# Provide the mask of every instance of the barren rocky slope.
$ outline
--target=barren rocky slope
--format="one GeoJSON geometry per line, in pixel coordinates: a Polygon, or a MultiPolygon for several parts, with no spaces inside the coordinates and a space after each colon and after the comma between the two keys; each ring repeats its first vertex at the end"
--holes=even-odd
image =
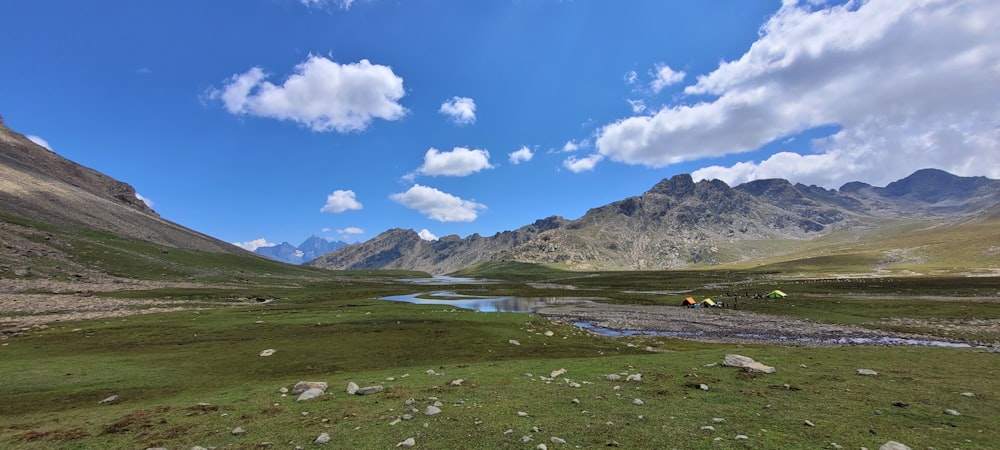
{"type": "Polygon", "coordinates": [[[959,220],[986,213],[1000,203],[1000,181],[979,177],[958,177],[939,170],[924,169],[885,187],[874,187],[860,182],[848,183],[838,190],[794,184],[782,179],[758,180],[734,187],[717,180],[694,182],[690,175],[679,175],[663,180],[644,194],[597,207],[575,221],[553,216],[518,229],[486,237],[475,234],[466,238],[447,236],[433,242],[422,241],[413,230],[391,229],[364,243],[346,246],[312,261],[309,265],[332,269],[387,268],[421,270],[441,275],[478,263],[497,260],[537,263],[555,263],[571,269],[632,270],[684,268],[693,265],[732,262],[769,256],[765,251],[739,249],[740,242],[806,242],[839,229],[873,228],[882,220],[959,220]]]}

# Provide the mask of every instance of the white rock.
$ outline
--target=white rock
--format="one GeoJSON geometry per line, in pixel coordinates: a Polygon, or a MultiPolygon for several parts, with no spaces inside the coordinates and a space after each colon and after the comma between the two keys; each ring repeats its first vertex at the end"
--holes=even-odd
{"type": "Polygon", "coordinates": [[[316,388],[324,391],[328,388],[328,384],[326,382],[308,381],[300,381],[295,384],[290,392],[294,395],[297,395],[302,393],[311,388],[316,388]]]}
{"type": "Polygon", "coordinates": [[[566,369],[562,368],[561,369],[555,370],[550,373],[550,377],[552,378],[556,378],[566,373],[567,373],[566,369]]]}
{"type": "Polygon", "coordinates": [[[805,420],[804,423],[806,426],[813,427],[815,426],[814,423],[809,420],[805,420]]]}
{"type": "Polygon", "coordinates": [[[710,387],[705,384],[700,384],[698,388],[704,391],[708,391],[710,387]]]}
{"type": "Polygon", "coordinates": [[[119,402],[120,398],[118,395],[112,395],[100,401],[99,404],[114,404],[119,402]]]}
{"type": "Polygon", "coordinates": [[[714,427],[712,426],[707,425],[705,426],[700,427],[701,430],[708,431],[712,431],[712,432],[716,431],[714,427]]]}
{"type": "Polygon", "coordinates": [[[879,374],[875,371],[870,369],[857,369],[856,374],[862,376],[876,376],[879,374]]]}
{"type": "Polygon", "coordinates": [[[261,351],[258,356],[264,357],[268,357],[273,355],[276,353],[276,349],[268,349],[261,351]]]}
{"type": "Polygon", "coordinates": [[[324,432],[325,433],[321,433],[314,441],[314,444],[324,444],[328,443],[331,439],[331,438],[329,434],[324,432]]]}
{"type": "Polygon", "coordinates": [[[580,400],[578,398],[574,398],[570,401],[575,404],[580,404],[580,400]]]}
{"type": "Polygon", "coordinates": [[[640,374],[632,374],[627,377],[626,381],[631,382],[641,382],[642,380],[642,375],[640,374]]]}
{"type": "Polygon", "coordinates": [[[360,387],[354,382],[350,381],[347,386],[346,388],[346,392],[350,395],[355,395],[360,387]]]}
{"type": "Polygon", "coordinates": [[[722,365],[732,367],[737,367],[750,372],[775,373],[775,367],[767,366],[748,357],[735,354],[726,354],[722,365]]]}
{"type": "Polygon", "coordinates": [[[539,443],[536,447],[537,450],[547,450],[547,448],[546,444],[542,443],[540,445],[539,443]]]}
{"type": "Polygon", "coordinates": [[[947,409],[943,411],[945,412],[944,413],[948,415],[957,416],[961,415],[959,412],[953,409],[947,409]]]}
{"type": "Polygon", "coordinates": [[[462,385],[462,382],[463,384],[465,380],[463,379],[455,379],[450,382],[450,386],[457,387],[462,385]]]}
{"type": "Polygon", "coordinates": [[[641,406],[644,405],[644,404],[643,400],[636,398],[631,402],[635,405],[641,406]]]}
{"type": "Polygon", "coordinates": [[[564,444],[567,442],[563,439],[558,437],[551,437],[550,440],[553,444],[564,444]]]}
{"type": "Polygon", "coordinates": [[[431,405],[430,405],[425,408],[424,413],[426,415],[435,415],[441,413],[441,409],[438,407],[431,405]]]}
{"type": "Polygon", "coordinates": [[[415,446],[416,443],[414,438],[412,437],[411,437],[397,444],[396,447],[411,447],[415,446]]]}
{"type": "Polygon", "coordinates": [[[617,374],[609,374],[604,376],[605,380],[616,382],[621,380],[621,376],[617,374]]]}
{"type": "Polygon", "coordinates": [[[318,397],[324,395],[324,391],[318,388],[310,388],[298,396],[297,401],[304,401],[313,399],[318,397]]]}
{"type": "Polygon", "coordinates": [[[533,438],[529,435],[523,435],[520,440],[521,440],[522,443],[526,443],[531,441],[532,439],[533,438]]]}
{"type": "Polygon", "coordinates": [[[970,392],[964,392],[959,395],[963,395],[961,396],[972,398],[976,396],[974,393],[970,392]]]}
{"type": "Polygon", "coordinates": [[[744,435],[736,435],[734,439],[737,440],[745,440],[749,439],[748,436],[744,435]]]}
{"type": "Polygon", "coordinates": [[[282,387],[278,389],[278,392],[285,394],[289,392],[289,389],[286,387],[282,387]]]}
{"type": "Polygon", "coordinates": [[[726,423],[726,419],[722,418],[712,418],[712,422],[718,424],[726,423]]]}
{"type": "Polygon", "coordinates": [[[425,373],[428,375],[436,375],[436,373],[434,369],[428,369],[425,373]]]}
{"type": "Polygon", "coordinates": [[[369,386],[357,389],[355,393],[357,395],[367,395],[376,394],[382,392],[384,388],[380,385],[372,385],[374,386],[369,386]]]}
{"type": "Polygon", "coordinates": [[[550,330],[546,331],[544,333],[545,336],[550,337],[554,335],[554,332],[550,330]]]}
{"type": "Polygon", "coordinates": [[[235,427],[231,432],[232,435],[241,435],[246,434],[246,430],[241,427],[235,427]]]}
{"type": "Polygon", "coordinates": [[[517,412],[517,416],[522,417],[528,417],[528,413],[527,412],[519,411],[517,412]]]}
{"type": "Polygon", "coordinates": [[[879,447],[879,450],[912,450],[910,446],[894,441],[887,441],[886,443],[879,447]]]}
{"type": "Polygon", "coordinates": [[[512,340],[509,340],[509,343],[513,345],[517,345],[517,346],[521,345],[519,341],[514,339],[510,339],[512,340]]]}

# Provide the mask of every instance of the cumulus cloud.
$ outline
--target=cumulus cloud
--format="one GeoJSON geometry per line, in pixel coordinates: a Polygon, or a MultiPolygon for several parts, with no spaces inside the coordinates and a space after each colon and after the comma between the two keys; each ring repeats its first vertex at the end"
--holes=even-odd
{"type": "Polygon", "coordinates": [[[428,218],[442,222],[470,222],[476,219],[479,211],[486,209],[485,205],[460,198],[433,188],[416,184],[405,192],[390,195],[391,199],[408,208],[413,209],[425,214],[428,218]]]}
{"type": "Polygon", "coordinates": [[[490,156],[488,151],[479,149],[472,149],[461,147],[455,147],[451,152],[442,152],[432,147],[425,153],[423,165],[417,170],[418,174],[437,176],[466,176],[487,169],[493,168],[489,161],[490,156]]]}
{"type": "Polygon", "coordinates": [[[635,116],[604,126],[597,140],[598,152],[611,160],[654,167],[755,150],[771,142],[780,141],[816,127],[836,126],[839,132],[814,142],[807,153],[779,152],[760,162],[747,161],[728,167],[709,167],[697,172],[699,176],[742,181],[776,174],[799,181],[834,187],[846,181],[859,180],[875,184],[892,181],[923,167],[936,167],[958,174],[1000,177],[1000,108],[1000,26],[1000,3],[988,0],[945,1],[929,0],[874,0],[829,6],[788,0],[760,29],[760,36],[738,60],[727,61],[683,90],[694,103],[668,106],[649,116],[635,116]]]}
{"type": "Polygon", "coordinates": [[[351,210],[359,210],[363,208],[362,204],[356,200],[356,194],[351,190],[336,190],[328,195],[326,203],[321,209],[320,212],[339,213],[351,210]]]}
{"type": "Polygon", "coordinates": [[[590,147],[590,140],[584,139],[579,141],[571,140],[567,141],[562,148],[562,152],[574,152],[582,148],[590,147]]]}
{"type": "Polygon", "coordinates": [[[232,244],[245,249],[249,251],[254,251],[258,248],[265,247],[272,247],[276,245],[276,244],[269,242],[263,238],[259,238],[251,241],[246,241],[241,243],[237,242],[232,243],[232,244]]]}
{"type": "Polygon", "coordinates": [[[653,80],[650,84],[650,87],[654,93],[659,93],[666,87],[680,82],[685,78],[686,74],[684,71],[676,71],[664,64],[658,64],[652,72],[653,80]]]}
{"type": "Polygon", "coordinates": [[[154,204],[153,200],[143,196],[137,192],[135,195],[137,199],[143,202],[148,208],[152,209],[154,204]]]}
{"type": "Polygon", "coordinates": [[[534,154],[527,146],[523,146],[523,147],[515,151],[508,154],[510,162],[515,165],[520,163],[529,161],[533,158],[534,154]]]}
{"type": "Polygon", "coordinates": [[[336,230],[338,234],[345,235],[356,235],[363,234],[364,230],[358,227],[348,227],[336,230]]]}
{"type": "Polygon", "coordinates": [[[626,72],[623,78],[624,78],[625,82],[630,85],[635,84],[638,80],[638,75],[636,71],[635,70],[631,70],[627,72],[626,72]]]}
{"type": "Polygon", "coordinates": [[[570,156],[563,161],[563,166],[574,173],[578,173],[592,170],[603,158],[602,154],[595,153],[586,157],[578,158],[575,156],[570,156]]]}
{"type": "Polygon", "coordinates": [[[449,117],[455,124],[463,125],[475,123],[476,117],[476,106],[474,100],[471,98],[455,96],[451,99],[444,102],[440,107],[439,112],[449,117]]]}
{"type": "Polygon", "coordinates": [[[26,138],[32,142],[51,151],[52,149],[49,143],[44,139],[38,136],[32,135],[25,135],[26,138]]]}
{"type": "Polygon", "coordinates": [[[438,240],[438,237],[425,228],[421,230],[418,234],[420,238],[426,241],[433,241],[438,240]]]}
{"type": "Polygon", "coordinates": [[[340,64],[324,57],[311,55],[308,59],[296,66],[294,72],[280,86],[265,80],[269,78],[260,67],[255,67],[242,74],[233,75],[221,89],[214,88],[207,91],[208,98],[221,101],[228,112],[237,115],[248,115],[297,122],[317,132],[336,131],[342,133],[365,130],[374,119],[396,120],[406,115],[406,109],[397,102],[405,95],[403,79],[395,74],[390,67],[370,63],[366,58],[356,63],[340,64]]]}

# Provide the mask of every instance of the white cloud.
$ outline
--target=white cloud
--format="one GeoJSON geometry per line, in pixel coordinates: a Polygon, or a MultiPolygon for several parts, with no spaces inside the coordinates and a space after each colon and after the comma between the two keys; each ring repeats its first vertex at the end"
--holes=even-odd
{"type": "Polygon", "coordinates": [[[295,67],[295,73],[291,75],[279,86],[266,81],[267,76],[260,67],[255,67],[244,73],[232,76],[221,89],[210,89],[207,93],[208,98],[221,100],[228,112],[298,122],[317,132],[336,131],[342,133],[365,130],[374,119],[396,120],[406,115],[406,109],[397,102],[405,95],[403,79],[395,74],[390,67],[370,63],[366,58],[357,63],[340,64],[321,56],[310,55],[308,59],[295,67]]]}
{"type": "Polygon", "coordinates": [[[339,213],[349,210],[359,210],[363,208],[362,204],[356,200],[355,193],[351,190],[337,190],[328,195],[326,203],[321,209],[320,212],[339,213]]]}
{"type": "Polygon", "coordinates": [[[420,238],[426,241],[433,241],[438,240],[438,237],[425,228],[421,230],[418,234],[420,238]]]}
{"type": "Polygon", "coordinates": [[[32,142],[51,151],[53,151],[49,143],[44,139],[38,136],[32,135],[25,135],[26,138],[32,142]]]}
{"type": "Polygon", "coordinates": [[[534,154],[526,145],[521,148],[513,152],[509,153],[509,161],[515,165],[520,163],[529,161],[533,158],[534,154]]]}
{"type": "Polygon", "coordinates": [[[590,140],[584,139],[579,141],[571,140],[567,141],[562,148],[562,152],[573,152],[578,150],[582,148],[586,148],[590,146],[590,140]]]}
{"type": "Polygon", "coordinates": [[[324,227],[320,229],[321,233],[328,233],[333,230],[332,229],[328,227],[324,227]]]}
{"type": "Polygon", "coordinates": [[[471,98],[455,96],[451,99],[444,102],[440,107],[439,112],[449,117],[455,124],[464,125],[474,123],[476,119],[476,106],[474,100],[471,98]]]}
{"type": "Polygon", "coordinates": [[[432,147],[425,153],[423,165],[416,171],[421,174],[436,176],[466,176],[487,169],[494,168],[489,162],[489,151],[477,149],[470,149],[462,147],[455,147],[451,152],[442,152],[432,147]]]}
{"type": "Polygon", "coordinates": [[[570,156],[563,161],[563,166],[574,173],[578,173],[593,170],[597,163],[603,159],[603,156],[597,153],[595,153],[583,158],[576,158],[576,156],[570,156]]]}
{"type": "Polygon", "coordinates": [[[659,64],[655,66],[655,70],[651,74],[654,78],[650,85],[650,87],[654,93],[659,93],[666,87],[680,82],[685,78],[686,74],[684,71],[675,71],[667,65],[663,64],[659,64]]]}
{"type": "Polygon", "coordinates": [[[814,143],[810,154],[778,153],[760,162],[743,162],[730,167],[711,167],[699,174],[739,181],[779,173],[784,177],[831,187],[853,179],[881,185],[924,167],[936,167],[961,175],[1000,176],[1000,108],[1000,26],[1000,3],[989,0],[946,1],[934,0],[872,0],[831,6],[788,1],[761,28],[759,38],[739,60],[722,62],[718,68],[685,88],[685,93],[699,102],[665,107],[651,116],[630,117],[603,127],[596,144],[599,152],[614,161],[655,167],[753,150],[818,126],[839,126],[840,132],[814,143]]]}
{"type": "Polygon", "coordinates": [[[332,5],[340,8],[344,10],[348,10],[351,7],[355,0],[300,0],[301,4],[305,5],[306,7],[313,8],[323,8],[332,5]]]}
{"type": "Polygon", "coordinates": [[[478,203],[460,198],[433,188],[416,184],[404,193],[391,194],[390,198],[408,208],[413,209],[425,214],[428,218],[442,222],[470,222],[476,219],[479,211],[487,207],[478,203]]]}
{"type": "Polygon", "coordinates": [[[137,199],[143,202],[148,208],[152,209],[154,204],[153,200],[143,196],[137,192],[135,195],[137,199]]]}
{"type": "Polygon", "coordinates": [[[632,100],[634,99],[627,99],[627,100],[631,107],[634,114],[641,114],[646,111],[647,107],[644,101],[640,99],[632,100]]]}
{"type": "Polygon", "coordinates": [[[358,227],[346,227],[348,228],[338,229],[337,233],[344,235],[356,235],[363,234],[364,230],[358,227]]]}
{"type": "Polygon", "coordinates": [[[626,83],[631,85],[636,83],[638,79],[638,75],[636,71],[635,70],[631,70],[627,72],[626,72],[624,76],[624,79],[626,83]]]}
{"type": "Polygon", "coordinates": [[[294,256],[300,258],[304,256],[304,252],[300,250],[296,249],[293,253],[294,256]]]}
{"type": "Polygon", "coordinates": [[[254,251],[258,248],[265,247],[272,247],[276,245],[276,244],[269,242],[263,238],[259,238],[254,240],[240,243],[236,242],[232,243],[232,244],[245,249],[249,251],[254,251]]]}

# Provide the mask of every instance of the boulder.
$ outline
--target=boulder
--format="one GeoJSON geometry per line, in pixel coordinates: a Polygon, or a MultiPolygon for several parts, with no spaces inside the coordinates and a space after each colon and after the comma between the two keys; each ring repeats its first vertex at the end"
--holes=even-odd
{"type": "Polygon", "coordinates": [[[371,386],[364,387],[356,389],[355,395],[369,395],[379,393],[383,391],[383,386],[379,385],[375,385],[371,386]]]}
{"type": "Polygon", "coordinates": [[[276,349],[268,349],[261,351],[258,356],[265,357],[271,356],[276,353],[276,349]]]}
{"type": "Polygon", "coordinates": [[[894,441],[889,441],[879,447],[879,450],[912,450],[910,446],[894,441]]]}
{"type": "Polygon", "coordinates": [[[770,374],[775,372],[775,368],[770,366],[765,365],[750,358],[745,356],[734,354],[728,354],[724,356],[723,366],[742,368],[744,371],[753,372],[758,372],[770,374]]]}
{"type": "Polygon", "coordinates": [[[325,433],[321,433],[314,441],[314,444],[324,444],[328,443],[331,439],[331,438],[329,434],[324,432],[325,433]]]}
{"type": "Polygon", "coordinates": [[[324,395],[324,391],[320,389],[316,388],[310,388],[298,396],[297,401],[304,401],[313,399],[318,397],[324,395]]]}
{"type": "Polygon", "coordinates": [[[291,392],[294,396],[302,393],[310,389],[315,388],[325,392],[329,385],[325,382],[305,381],[300,381],[294,385],[291,392]]]}
{"type": "Polygon", "coordinates": [[[862,376],[877,376],[878,372],[875,371],[870,369],[857,369],[856,374],[862,376]]]}
{"type": "Polygon", "coordinates": [[[355,395],[360,388],[355,382],[351,381],[352,382],[349,382],[346,388],[346,392],[350,395],[355,395]]]}

